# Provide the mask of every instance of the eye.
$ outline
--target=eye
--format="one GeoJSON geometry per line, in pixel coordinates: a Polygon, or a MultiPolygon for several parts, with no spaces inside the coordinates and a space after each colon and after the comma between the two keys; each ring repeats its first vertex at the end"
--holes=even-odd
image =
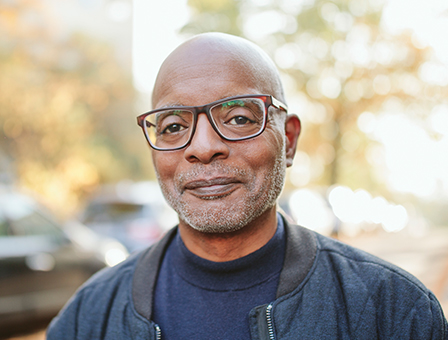
{"type": "Polygon", "coordinates": [[[244,125],[248,123],[253,123],[255,122],[251,120],[244,116],[236,116],[234,117],[228,121],[228,124],[233,125],[244,125]]]}
{"type": "Polygon", "coordinates": [[[185,127],[179,124],[170,124],[162,130],[161,134],[168,134],[175,133],[181,131],[185,129],[185,127]]]}
{"type": "Polygon", "coordinates": [[[191,125],[192,121],[192,113],[188,111],[172,110],[165,111],[161,111],[157,117],[156,122],[155,121],[156,127],[157,135],[162,136],[167,136],[176,134],[181,133],[185,130],[189,129],[191,125]]]}

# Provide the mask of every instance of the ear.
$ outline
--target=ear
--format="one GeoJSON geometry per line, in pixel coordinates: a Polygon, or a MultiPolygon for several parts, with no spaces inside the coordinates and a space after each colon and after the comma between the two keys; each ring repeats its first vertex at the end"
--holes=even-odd
{"type": "Polygon", "coordinates": [[[286,116],[285,124],[286,146],[285,144],[286,152],[286,163],[287,167],[292,166],[294,157],[296,150],[298,138],[300,134],[301,130],[301,123],[299,118],[295,114],[291,114],[286,116]]]}

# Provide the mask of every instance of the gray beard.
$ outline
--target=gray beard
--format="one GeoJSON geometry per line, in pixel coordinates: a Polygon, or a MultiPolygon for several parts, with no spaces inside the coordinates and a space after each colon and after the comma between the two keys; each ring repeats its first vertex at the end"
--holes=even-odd
{"type": "MultiPolygon", "coordinates": [[[[185,222],[195,230],[206,233],[227,233],[239,230],[253,221],[275,205],[278,198],[283,188],[286,168],[285,153],[285,143],[283,139],[282,150],[275,160],[272,170],[266,175],[266,179],[263,184],[254,195],[249,195],[241,200],[237,199],[218,212],[213,209],[194,209],[179,197],[175,197],[165,185],[160,181],[159,174],[157,174],[162,191],[167,201],[174,210],[178,213],[179,219],[185,222]]],[[[221,172],[229,174],[236,173],[246,173],[240,170],[217,165],[221,172]]]]}

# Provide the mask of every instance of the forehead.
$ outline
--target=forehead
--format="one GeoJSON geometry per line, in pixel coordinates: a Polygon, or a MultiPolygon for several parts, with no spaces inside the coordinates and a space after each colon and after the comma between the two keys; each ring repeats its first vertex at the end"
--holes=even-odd
{"type": "Polygon", "coordinates": [[[263,65],[259,66],[247,55],[216,50],[205,47],[201,49],[191,49],[182,50],[168,58],[162,66],[155,85],[153,95],[153,109],[165,105],[203,105],[213,101],[232,96],[246,94],[270,94],[271,90],[265,85],[270,82],[263,70],[263,65]]]}
{"type": "Polygon", "coordinates": [[[209,58],[189,59],[177,60],[169,65],[159,76],[154,90],[153,103],[154,109],[163,105],[203,105],[220,99],[237,95],[248,94],[261,94],[266,92],[257,80],[257,75],[253,73],[251,69],[244,66],[244,64],[233,58],[226,58],[222,57],[210,60],[209,58]]]}

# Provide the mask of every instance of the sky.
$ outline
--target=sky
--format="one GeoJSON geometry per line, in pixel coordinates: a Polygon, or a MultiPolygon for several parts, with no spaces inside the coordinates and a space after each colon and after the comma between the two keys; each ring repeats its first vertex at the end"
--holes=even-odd
{"type": "Polygon", "coordinates": [[[448,40],[445,33],[448,32],[448,0],[389,0],[383,12],[383,23],[386,28],[393,33],[397,33],[404,29],[412,29],[421,42],[430,46],[434,49],[436,55],[440,61],[448,65],[448,40]]]}
{"type": "Polygon", "coordinates": [[[150,93],[152,89],[158,70],[163,61],[172,50],[184,40],[177,34],[181,27],[188,22],[189,12],[187,4],[187,0],[168,0],[160,1],[134,0],[133,17],[133,70],[134,84],[137,90],[143,93],[150,93]]]}

